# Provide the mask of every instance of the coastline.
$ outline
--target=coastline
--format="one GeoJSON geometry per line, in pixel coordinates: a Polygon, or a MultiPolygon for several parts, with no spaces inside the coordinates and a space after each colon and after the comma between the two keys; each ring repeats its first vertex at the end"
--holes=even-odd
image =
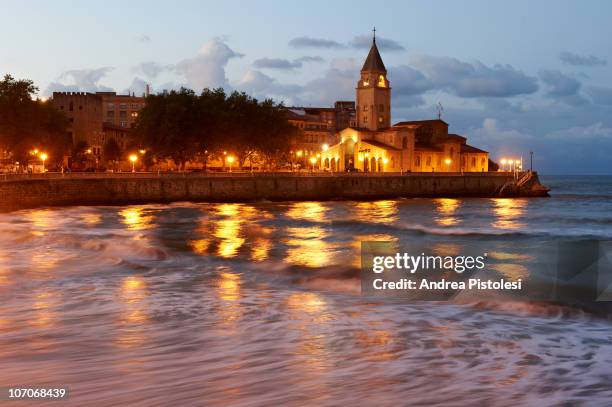
{"type": "Polygon", "coordinates": [[[140,203],[165,203],[181,201],[212,202],[292,201],[367,200],[396,198],[437,197],[524,197],[547,196],[547,188],[540,184],[537,173],[532,172],[528,183],[518,186],[512,173],[398,173],[364,174],[274,173],[244,173],[103,173],[11,175],[0,177],[0,210],[5,211],[47,206],[96,205],[108,205],[140,203]]]}

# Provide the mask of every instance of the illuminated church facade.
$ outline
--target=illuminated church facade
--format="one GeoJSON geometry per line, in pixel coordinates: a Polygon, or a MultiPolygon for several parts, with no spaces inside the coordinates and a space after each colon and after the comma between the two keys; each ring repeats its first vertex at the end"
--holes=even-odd
{"type": "Polygon", "coordinates": [[[488,172],[488,152],[468,145],[464,136],[448,133],[448,124],[441,119],[413,121],[404,121],[391,125],[391,89],[386,70],[376,44],[374,36],[371,48],[362,68],[356,90],[356,110],[355,125],[342,130],[338,135],[339,142],[321,153],[321,166],[328,171],[396,172],[488,172]]]}

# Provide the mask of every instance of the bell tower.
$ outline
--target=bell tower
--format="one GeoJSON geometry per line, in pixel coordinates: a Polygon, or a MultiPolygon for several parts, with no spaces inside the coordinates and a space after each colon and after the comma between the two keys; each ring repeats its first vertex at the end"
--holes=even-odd
{"type": "Polygon", "coordinates": [[[375,35],[376,30],[374,27],[372,45],[360,73],[360,79],[356,88],[357,120],[357,126],[361,128],[366,128],[370,130],[377,130],[390,127],[391,119],[391,110],[390,97],[391,90],[387,77],[387,72],[377,47],[375,35]]]}

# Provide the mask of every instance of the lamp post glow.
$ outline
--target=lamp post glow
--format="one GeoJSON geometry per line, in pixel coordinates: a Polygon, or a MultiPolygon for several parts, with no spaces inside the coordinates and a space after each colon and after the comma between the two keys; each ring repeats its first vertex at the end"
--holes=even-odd
{"type": "Polygon", "coordinates": [[[42,171],[44,174],[45,170],[45,162],[48,157],[46,153],[41,153],[40,156],[39,156],[42,162],[42,171]]]}
{"type": "Polygon", "coordinates": [[[505,158],[502,158],[500,161],[502,171],[506,170],[505,169],[505,168],[507,161],[505,158]]]}
{"type": "Polygon", "coordinates": [[[317,161],[316,157],[312,157],[311,156],[310,161],[312,165],[312,170],[314,173],[315,165],[315,164],[317,161]]]}
{"type": "Polygon", "coordinates": [[[324,152],[328,151],[329,147],[330,146],[326,143],[322,145],[322,151],[324,152]]]}
{"type": "Polygon", "coordinates": [[[232,172],[232,165],[235,159],[234,157],[230,155],[230,156],[227,157],[227,161],[229,164],[229,172],[232,172]]]}
{"type": "Polygon", "coordinates": [[[444,162],[445,162],[447,169],[448,172],[449,170],[449,168],[452,162],[453,161],[449,158],[446,158],[444,162]]]}
{"type": "Polygon", "coordinates": [[[129,159],[132,163],[132,173],[135,173],[135,164],[138,159],[138,156],[135,154],[131,154],[129,157],[129,159]]]}

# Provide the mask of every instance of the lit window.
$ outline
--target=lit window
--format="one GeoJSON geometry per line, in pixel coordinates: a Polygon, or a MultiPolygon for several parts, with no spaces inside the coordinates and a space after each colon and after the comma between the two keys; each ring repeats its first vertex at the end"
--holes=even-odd
{"type": "Polygon", "coordinates": [[[379,87],[386,87],[384,75],[379,75],[378,84],[379,87]]]}
{"type": "Polygon", "coordinates": [[[384,119],[384,118],[383,116],[379,116],[378,118],[378,122],[381,123],[383,123],[384,119]]]}
{"type": "Polygon", "coordinates": [[[369,86],[369,81],[367,80],[363,80],[363,84],[364,88],[365,86],[369,86]]]}

